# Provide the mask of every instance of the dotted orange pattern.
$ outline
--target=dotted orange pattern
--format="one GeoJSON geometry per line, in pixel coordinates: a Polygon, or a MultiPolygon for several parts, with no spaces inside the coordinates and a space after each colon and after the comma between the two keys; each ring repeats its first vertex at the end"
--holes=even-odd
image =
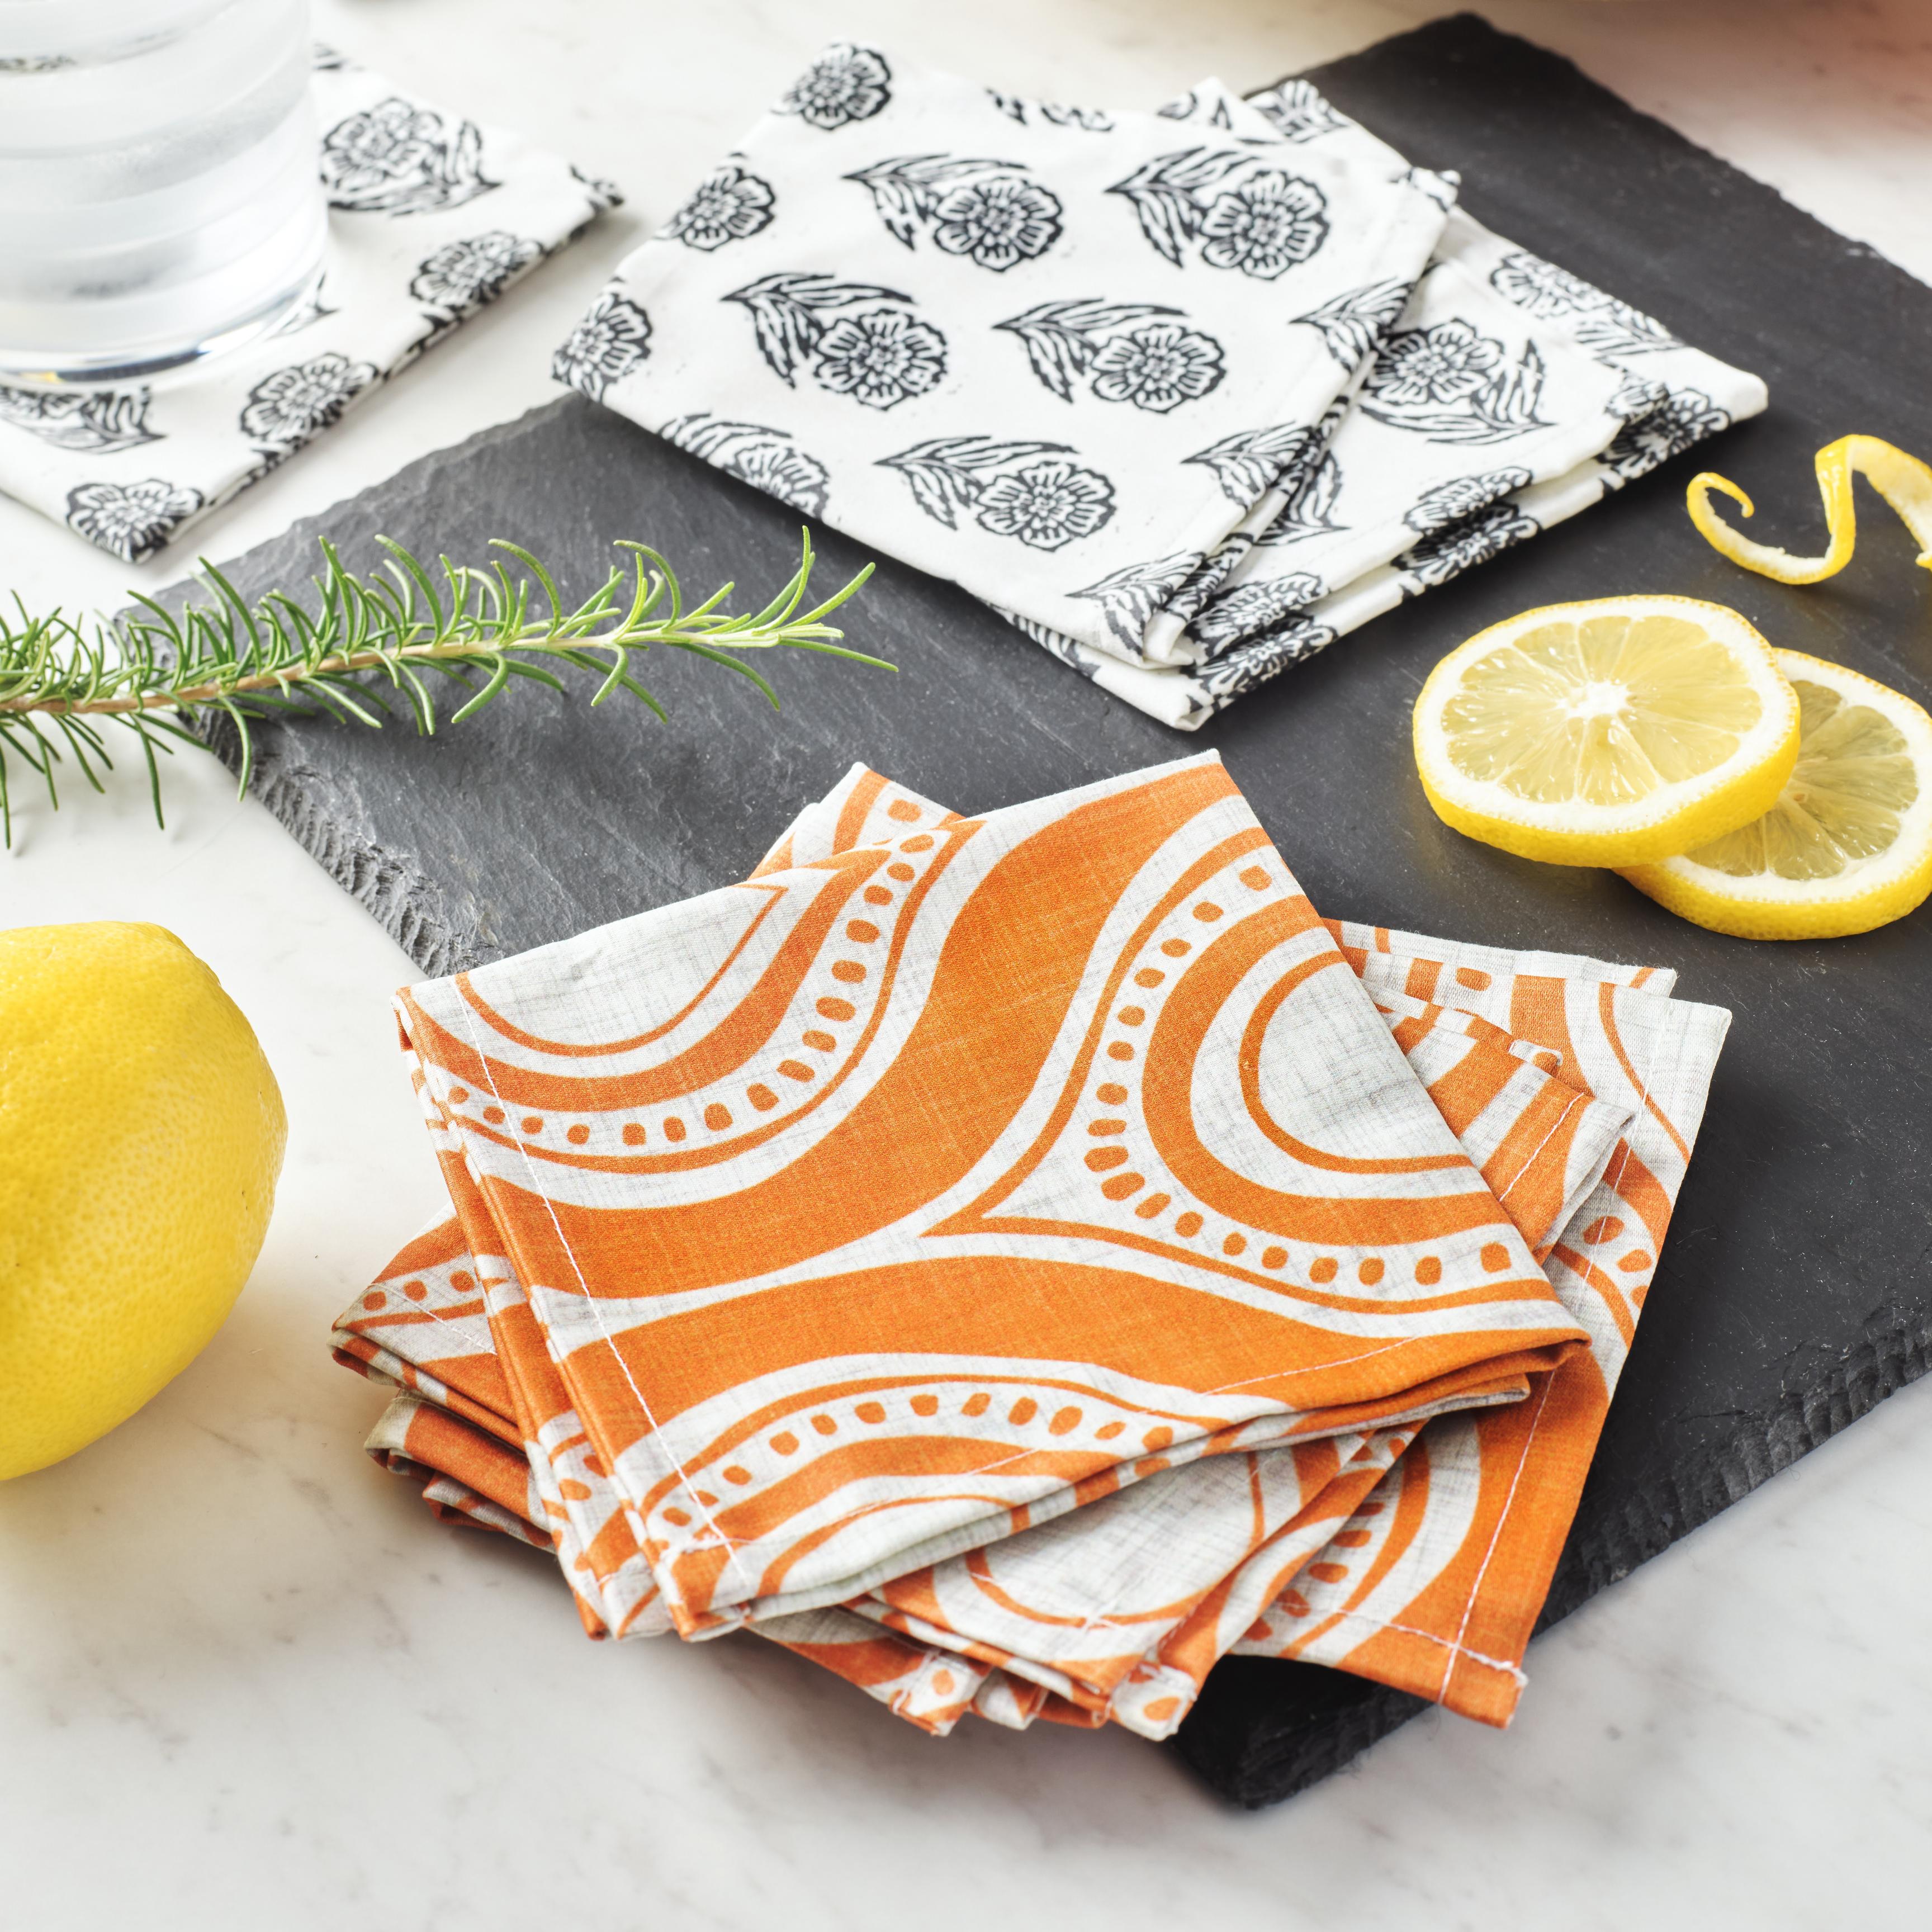
{"type": "MultiPolygon", "coordinates": [[[[584,1324],[634,1309],[626,1274],[574,1233],[590,1207],[572,1185],[702,1186],[706,1167],[752,1158],[765,1126],[866,1075],[890,1028],[908,887],[931,893],[982,828],[860,769],[790,827],[753,882],[831,868],[848,908],[821,921],[786,1005],[842,1030],[773,1019],[768,1078],[698,1080],[639,1105],[634,1066],[595,1072],[598,1094],[543,1082],[543,1052],[478,1051],[407,1001],[418,1088],[457,1211],[405,1251],[337,1324],[338,1358],[400,1390],[370,1446],[441,1515],[554,1549],[592,1634],[708,1635],[741,1624],[817,1660],[930,1730],[973,1713],[1000,1724],[1118,1722],[1156,1737],[1178,1725],[1216,1659],[1232,1649],[1326,1661],[1504,1722],[1521,1686],[1521,1655],[1643,1298],[1696,1122],[1724,1017],[1670,1000],[1668,976],[1549,956],[1518,956],[1316,921],[1288,874],[1221,782],[1171,886],[1114,895],[1112,977],[1051,1047],[1071,1058],[1024,1156],[974,1167],[922,1238],[979,1256],[943,1352],[905,1355],[889,1298],[824,1370],[733,1358],[718,1383],[685,1390],[700,1425],[668,1468],[666,1415],[644,1400],[659,1324],[646,1318],[584,1342],[584,1324]],[[1217,1150],[1303,1176],[1319,1206],[1278,1208],[1203,1172],[1190,1098],[1219,1036],[1262,1082],[1265,994],[1329,956],[1348,965],[1432,1108],[1437,1139],[1362,1153],[1313,1144],[1261,1108],[1254,1148],[1217,1150]],[[1136,1302],[1160,1290],[1214,1297],[1242,1328],[1234,1359],[1202,1361],[1080,1360],[1058,1333],[1045,1352],[981,1348],[967,1372],[956,1342],[1006,1292],[992,1258],[1026,1260],[1025,1292],[1075,1243],[1082,1258],[1129,1254],[1136,1302]],[[866,1486],[910,1477],[970,1523],[951,1555],[827,1594],[811,1581],[812,1548],[868,1511],[866,1486]],[[1417,1353],[1378,1386],[1335,1358],[1402,1356],[1400,1318],[1420,1304],[1435,1319],[1466,1310],[1481,1347],[1417,1353]],[[556,1267],[585,1256],[624,1293],[560,1297],[556,1267]],[[1204,952],[1245,931],[1250,959],[1220,950],[1223,981],[1189,1009],[1204,952]],[[1556,1305],[1540,1356],[1497,1322],[1556,1305]],[[545,1198],[490,1170],[514,1156],[524,1180],[580,1162],[545,1198]],[[536,1198],[564,1240],[532,1238],[524,1203],[536,1198]],[[816,991],[818,970],[853,996],[816,991]]],[[[711,1237],[770,1262],[744,1226],[755,1187],[698,1216],[711,1237]]],[[[794,1318],[782,1292],[757,1296],[779,1319],[824,1320],[823,1274],[794,1318]]],[[[947,928],[955,942],[1000,865],[982,865],[947,928]]],[[[692,1016],[700,1044],[727,1031],[742,998],[692,1016]]],[[[842,1294],[878,1293],[877,1267],[847,1271],[842,1294]]],[[[854,1169],[860,1190],[890,1184],[890,1161],[854,1169]]],[[[1184,1327],[1186,1299],[1157,1320],[1184,1327]]]]}

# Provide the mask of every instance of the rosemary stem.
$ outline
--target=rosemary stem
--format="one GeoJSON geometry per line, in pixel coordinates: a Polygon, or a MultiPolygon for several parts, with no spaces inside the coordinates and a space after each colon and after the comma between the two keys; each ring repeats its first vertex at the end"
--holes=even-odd
{"type": "Polygon", "coordinates": [[[471,718],[514,682],[532,680],[562,692],[562,672],[595,676],[594,706],[621,691],[661,719],[665,708],[634,674],[634,662],[656,646],[694,656],[748,680],[776,709],[776,692],[740,654],[785,646],[893,668],[841,643],[843,632],[820,621],[849,598],[872,574],[869,565],[829,598],[806,609],[814,556],[808,531],[792,580],[762,610],[734,616],[725,606],[731,585],[688,606],[668,562],[646,545],[623,542],[630,560],[575,609],[565,610],[552,573],[522,546],[496,538],[490,546],[524,568],[521,574],[497,556],[481,568],[439,559],[440,578],[398,542],[379,536],[385,557],[376,573],[358,577],[326,538],[313,608],[278,590],[250,604],[214,565],[203,563],[212,598],[175,611],[140,592],[122,618],[94,622],[64,612],[0,611],[0,836],[10,844],[10,762],[18,759],[58,806],[56,767],[68,754],[95,790],[109,758],[98,719],[134,733],[148,765],[158,820],[160,797],[154,754],[170,737],[195,742],[183,714],[221,712],[239,734],[238,784],[245,791],[254,766],[250,721],[295,708],[376,727],[390,697],[401,698],[422,734],[436,729],[430,670],[462,686],[465,699],[449,722],[471,718]]]}
{"type": "MultiPolygon", "coordinates": [[[[106,716],[191,709],[230,698],[285,690],[303,682],[404,663],[473,662],[484,647],[475,638],[458,638],[338,653],[286,668],[165,690],[105,698],[32,697],[0,699],[0,715],[106,716]]],[[[531,625],[511,638],[490,640],[488,652],[635,649],[656,644],[674,646],[715,640],[740,648],[769,648],[770,640],[755,637],[735,638],[663,623],[649,623],[602,634],[564,633],[551,625],[531,625]]],[[[783,642],[792,644],[838,640],[843,634],[832,627],[814,624],[788,626],[783,642]]],[[[840,653],[877,664],[884,662],[843,652],[840,653]]]]}

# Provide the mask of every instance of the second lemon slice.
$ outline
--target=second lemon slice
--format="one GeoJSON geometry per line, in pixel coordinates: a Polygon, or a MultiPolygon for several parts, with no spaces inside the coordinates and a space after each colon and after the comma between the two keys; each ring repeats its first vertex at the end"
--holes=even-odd
{"type": "Polygon", "coordinates": [[[1932,895],[1932,716],[1904,694],[1851,670],[1793,651],[1778,652],[1779,666],[1798,694],[1802,710],[1802,749],[1793,774],[1775,806],[1761,818],[1676,858],[1627,869],[1624,875],[1649,896],[1694,922],[1724,933],[1756,939],[1825,938],[1863,932],[1904,916],[1932,895]]]}
{"type": "Polygon", "coordinates": [[[1796,763],[1799,706],[1765,640],[1742,616],[1720,605],[1670,596],[1642,595],[1542,608],[1510,619],[1471,638],[1436,666],[1416,703],[1414,753],[1426,794],[1438,815],[1460,831],[1527,858],[1571,865],[1624,867],[1676,855],[1750,822],[1772,806],[1796,763]]]}

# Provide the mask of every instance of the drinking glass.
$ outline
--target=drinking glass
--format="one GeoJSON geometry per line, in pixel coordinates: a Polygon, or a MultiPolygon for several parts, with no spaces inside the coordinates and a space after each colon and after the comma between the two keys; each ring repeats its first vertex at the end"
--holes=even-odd
{"type": "Polygon", "coordinates": [[[309,86],[308,0],[0,0],[0,381],[44,384],[129,381],[184,364],[266,334],[312,295],[320,276],[327,223],[309,86]]]}

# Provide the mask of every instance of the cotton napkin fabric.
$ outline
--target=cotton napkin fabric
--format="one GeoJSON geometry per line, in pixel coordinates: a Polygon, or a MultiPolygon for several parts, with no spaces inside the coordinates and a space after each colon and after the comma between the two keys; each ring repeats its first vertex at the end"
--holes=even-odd
{"type": "Polygon", "coordinates": [[[338,1359],[396,1391],[368,1446],[442,1516],[554,1551],[591,1634],[707,1640],[746,1629],[812,1658],[928,1730],[1046,1719],[1170,1735],[1224,1654],[1297,1657],[1375,1678],[1498,1725],[1516,1707],[1524,1653],[1655,1268],[1730,1016],[1676,998],[1670,972],[1437,940],[1320,918],[1213,754],[967,818],[860,766],[802,813],[746,882],[398,995],[398,1023],[452,1210],[399,1253],[335,1325],[338,1359]]]}
{"type": "Polygon", "coordinates": [[[1070,108],[1019,98],[842,43],[825,52],[651,241],[630,256],[556,357],[557,377],[679,446],[881,551],[963,586],[1102,687],[1172,725],[1190,730],[1243,692],[1385,611],[1582,508],[1765,404],[1763,384],[1682,342],[1658,321],[1486,230],[1456,206],[1456,178],[1417,168],[1300,81],[1244,101],[1211,80],[1158,113],[1070,108]]]}
{"type": "Polygon", "coordinates": [[[575,238],[598,213],[620,203],[618,191],[515,134],[426,102],[330,50],[317,47],[312,85],[321,139],[318,163],[331,211],[323,276],[314,296],[268,338],[146,385],[50,389],[0,385],[0,489],[130,563],[154,556],[201,518],[272,471],[520,278],[575,238]]]}

